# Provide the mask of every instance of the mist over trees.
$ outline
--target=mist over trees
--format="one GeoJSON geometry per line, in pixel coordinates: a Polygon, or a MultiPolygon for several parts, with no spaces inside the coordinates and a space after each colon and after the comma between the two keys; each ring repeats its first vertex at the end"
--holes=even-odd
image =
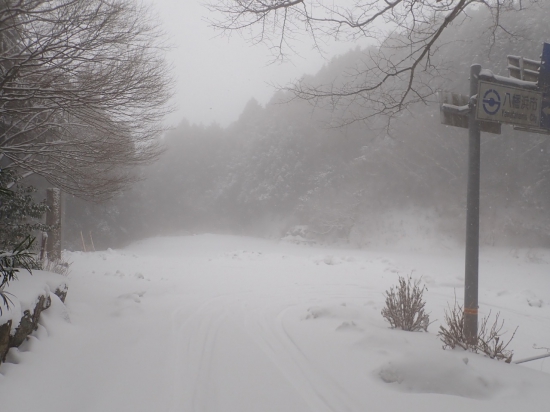
{"type": "MultiPolygon", "coordinates": [[[[66,216],[73,222],[67,235],[68,247],[81,248],[79,232],[92,232],[96,245],[113,246],[141,237],[187,231],[227,231],[265,235],[299,234],[318,240],[344,240],[364,247],[374,239],[390,242],[412,233],[460,239],[464,233],[467,154],[467,136],[465,130],[441,125],[435,96],[388,117],[371,118],[341,126],[341,119],[357,119],[364,109],[362,100],[351,101],[346,105],[333,105],[295,99],[293,91],[276,92],[264,108],[252,98],[236,122],[228,127],[191,125],[185,121],[165,136],[166,151],[156,163],[141,170],[143,181],[104,205],[81,204],[78,208],[70,206],[66,216]]],[[[482,192],[481,207],[482,243],[539,246],[550,245],[550,186],[547,136],[518,132],[504,125],[502,135],[482,134],[482,192]]],[[[550,19],[550,5],[540,3],[526,10],[500,15],[499,20],[509,31],[488,31],[486,22],[493,17],[488,9],[474,9],[458,24],[449,26],[441,35],[437,54],[432,57],[431,64],[445,69],[430,79],[430,88],[467,93],[469,65],[478,63],[498,74],[507,75],[506,54],[513,54],[536,59],[548,37],[547,23],[550,19]]],[[[373,56],[371,49],[355,49],[328,62],[315,76],[305,76],[301,82],[311,85],[348,85],[357,79],[354,69],[363,65],[373,56]]]]}

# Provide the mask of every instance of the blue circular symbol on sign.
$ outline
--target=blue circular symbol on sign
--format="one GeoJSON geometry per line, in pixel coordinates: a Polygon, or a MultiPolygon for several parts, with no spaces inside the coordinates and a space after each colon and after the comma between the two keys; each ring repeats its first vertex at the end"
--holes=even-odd
{"type": "Polygon", "coordinates": [[[501,100],[500,96],[497,91],[493,89],[488,89],[485,93],[483,97],[483,108],[486,113],[490,115],[495,115],[501,107],[501,100]]]}

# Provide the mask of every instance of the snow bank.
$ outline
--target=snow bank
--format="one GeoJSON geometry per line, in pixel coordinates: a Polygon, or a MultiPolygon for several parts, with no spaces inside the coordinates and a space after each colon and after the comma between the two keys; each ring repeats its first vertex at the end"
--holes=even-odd
{"type": "Polygon", "coordinates": [[[11,334],[13,335],[26,310],[27,311],[33,312],[41,296],[49,297],[51,293],[58,291],[66,293],[68,285],[67,278],[55,273],[38,270],[33,270],[31,275],[28,271],[22,270],[17,273],[17,280],[12,281],[5,289],[11,302],[9,308],[2,306],[2,312],[0,315],[0,325],[6,324],[10,319],[12,322],[11,334]]]}

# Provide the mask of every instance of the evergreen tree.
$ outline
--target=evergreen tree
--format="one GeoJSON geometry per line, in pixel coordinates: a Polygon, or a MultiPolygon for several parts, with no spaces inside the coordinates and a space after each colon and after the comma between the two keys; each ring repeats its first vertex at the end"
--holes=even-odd
{"type": "Polygon", "coordinates": [[[0,171],[0,186],[3,190],[0,193],[0,248],[4,249],[11,249],[20,244],[34,232],[39,231],[44,232],[48,230],[47,226],[39,221],[48,209],[44,200],[36,204],[32,196],[37,190],[31,186],[21,186],[19,183],[21,179],[13,171],[0,171]],[[9,187],[13,189],[6,189],[9,187]]]}
{"type": "Polygon", "coordinates": [[[36,255],[33,251],[33,246],[35,239],[32,232],[39,231],[46,231],[50,228],[38,221],[47,210],[46,202],[35,203],[32,196],[36,190],[33,186],[24,187],[19,184],[20,178],[12,171],[0,170],[0,302],[0,315],[3,306],[9,307],[10,300],[8,294],[4,289],[10,281],[16,280],[16,274],[21,268],[29,270],[40,268],[40,263],[36,255]]]}

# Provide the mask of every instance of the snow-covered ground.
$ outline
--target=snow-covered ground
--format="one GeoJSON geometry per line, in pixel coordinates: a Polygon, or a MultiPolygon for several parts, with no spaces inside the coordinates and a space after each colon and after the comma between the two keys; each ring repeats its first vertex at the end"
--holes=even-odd
{"type": "MultiPolygon", "coordinates": [[[[6,363],[0,366],[0,412],[40,411],[45,412],[152,412],[243,412],[406,411],[439,412],[445,411],[492,412],[550,410],[550,358],[520,365],[506,364],[459,350],[443,350],[437,332],[445,307],[463,294],[463,253],[459,250],[451,250],[439,245],[392,250],[356,250],[316,247],[234,236],[202,235],[148,239],[118,251],[67,254],[72,263],[66,310],[58,301],[43,314],[42,327],[18,350],[12,350],[6,363]],[[380,314],[384,300],[384,291],[396,283],[399,274],[421,277],[429,289],[425,295],[433,323],[426,334],[391,330],[380,314]]],[[[546,353],[532,346],[550,347],[550,251],[489,249],[482,251],[480,266],[480,313],[499,312],[509,332],[520,326],[511,345],[517,359],[546,353]]]]}

